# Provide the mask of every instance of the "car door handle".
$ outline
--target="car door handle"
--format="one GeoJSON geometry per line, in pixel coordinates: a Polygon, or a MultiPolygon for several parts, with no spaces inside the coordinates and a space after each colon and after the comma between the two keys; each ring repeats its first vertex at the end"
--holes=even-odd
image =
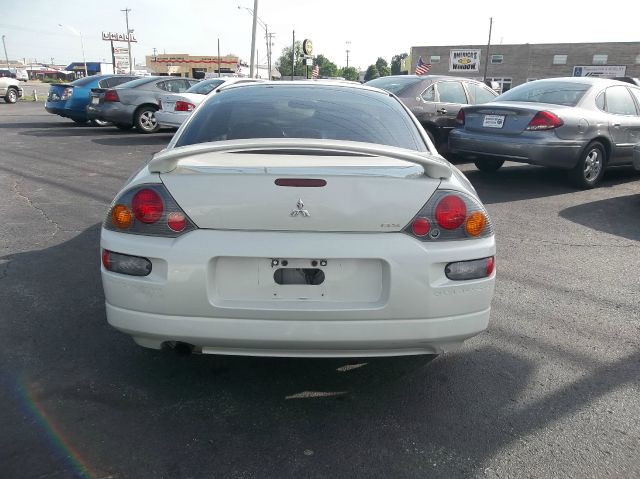
{"type": "Polygon", "coordinates": [[[437,112],[442,114],[446,114],[447,112],[446,108],[442,108],[438,110],[437,111],[437,112]]]}
{"type": "Polygon", "coordinates": [[[619,123],[613,123],[612,126],[615,127],[619,127],[622,125],[619,123]]]}

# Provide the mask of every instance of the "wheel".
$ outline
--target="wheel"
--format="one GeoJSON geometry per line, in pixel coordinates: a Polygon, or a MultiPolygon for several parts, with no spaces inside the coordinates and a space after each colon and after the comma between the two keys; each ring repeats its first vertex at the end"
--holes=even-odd
{"type": "Polygon", "coordinates": [[[91,119],[90,122],[92,126],[100,127],[104,127],[110,124],[110,122],[102,120],[96,119],[91,119]]]}
{"type": "Polygon", "coordinates": [[[480,171],[490,173],[497,171],[504,163],[505,160],[501,160],[495,159],[488,158],[484,159],[479,159],[473,162],[480,171]]]}
{"type": "Polygon", "coordinates": [[[133,128],[133,125],[129,124],[115,123],[114,124],[115,127],[121,130],[129,130],[133,128]]]}
{"type": "Polygon", "coordinates": [[[583,151],[577,164],[573,169],[568,172],[569,180],[576,186],[583,189],[590,189],[596,186],[600,181],[604,174],[604,168],[606,164],[606,151],[603,145],[599,141],[594,141],[587,146],[583,151]]]}
{"type": "Polygon", "coordinates": [[[14,88],[9,88],[4,98],[6,103],[8,103],[13,104],[17,102],[18,98],[18,93],[16,89],[14,88]]]}
{"type": "Polygon", "coordinates": [[[71,120],[73,121],[77,124],[83,125],[87,123],[87,120],[73,119],[71,120]]]}
{"type": "Polygon", "coordinates": [[[155,116],[156,109],[150,106],[142,107],[136,112],[134,122],[136,128],[138,132],[147,134],[156,132],[160,128],[155,116]]]}

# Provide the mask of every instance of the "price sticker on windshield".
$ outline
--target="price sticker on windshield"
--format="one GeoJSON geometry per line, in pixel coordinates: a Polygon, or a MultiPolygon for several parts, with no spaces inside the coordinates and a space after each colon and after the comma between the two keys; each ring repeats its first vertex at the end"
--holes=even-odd
{"type": "Polygon", "coordinates": [[[505,115],[485,115],[483,121],[483,127],[492,128],[502,128],[504,125],[505,115]]]}

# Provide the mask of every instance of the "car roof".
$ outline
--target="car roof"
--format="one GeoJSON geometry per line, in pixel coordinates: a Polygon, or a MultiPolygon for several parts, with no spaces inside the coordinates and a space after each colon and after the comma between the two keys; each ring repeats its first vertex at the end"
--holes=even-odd
{"type": "Polygon", "coordinates": [[[279,88],[289,86],[307,86],[322,88],[337,88],[361,90],[374,92],[389,96],[390,92],[378,88],[353,82],[336,80],[305,80],[283,81],[264,81],[241,83],[234,83],[224,87],[225,91],[234,89],[243,88],[272,87],[279,88]]]}
{"type": "MultiPolygon", "coordinates": [[[[539,83],[544,82],[544,83],[555,82],[572,83],[576,83],[592,85],[599,85],[603,86],[608,85],[615,85],[626,84],[620,81],[609,78],[593,77],[557,77],[555,78],[549,78],[537,80],[536,79],[535,83],[539,83]]],[[[534,83],[533,81],[528,83],[534,83]]]]}
{"type": "Polygon", "coordinates": [[[391,75],[380,77],[372,80],[377,80],[383,78],[402,78],[404,79],[409,78],[413,78],[423,80],[433,80],[431,81],[440,80],[459,80],[470,81],[480,83],[484,82],[475,79],[461,76],[443,75],[391,75]]]}

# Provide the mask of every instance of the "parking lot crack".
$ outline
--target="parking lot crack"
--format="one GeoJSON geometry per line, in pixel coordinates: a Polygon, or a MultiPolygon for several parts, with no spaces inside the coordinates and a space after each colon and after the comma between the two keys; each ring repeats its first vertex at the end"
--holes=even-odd
{"type": "Polygon", "coordinates": [[[19,184],[17,180],[15,180],[12,188],[16,196],[17,197],[25,201],[29,207],[35,210],[49,223],[54,226],[55,229],[51,236],[55,236],[61,229],[58,223],[51,219],[44,210],[33,203],[29,197],[22,193],[20,191],[18,187],[19,184]]]}

